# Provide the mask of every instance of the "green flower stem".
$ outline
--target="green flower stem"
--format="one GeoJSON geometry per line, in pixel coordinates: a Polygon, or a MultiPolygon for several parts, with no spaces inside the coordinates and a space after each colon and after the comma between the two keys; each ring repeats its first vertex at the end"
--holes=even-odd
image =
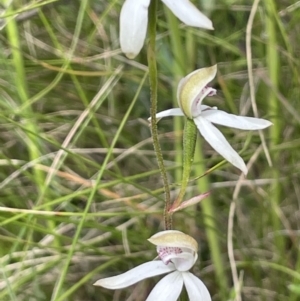
{"type": "MultiPolygon", "coordinates": [[[[183,200],[189,180],[195,150],[195,146],[197,135],[197,128],[192,120],[187,119],[185,125],[183,136],[183,162],[182,161],[182,140],[180,136],[176,135],[174,140],[175,158],[176,165],[180,165],[183,163],[183,168],[182,172],[179,168],[175,174],[175,182],[181,182],[181,188],[178,196],[172,205],[172,209],[178,207],[183,200]]],[[[179,22],[172,12],[165,6],[165,13],[167,17],[168,27],[170,30],[170,41],[175,63],[172,64],[172,73],[174,74],[173,99],[173,106],[178,107],[177,98],[177,86],[180,79],[193,69],[194,62],[190,61],[196,56],[189,57],[189,61],[187,64],[186,55],[186,51],[184,44],[180,35],[179,22]]],[[[182,127],[182,117],[174,117],[173,126],[174,132],[177,133],[181,131],[182,127]]],[[[191,41],[188,46],[189,49],[194,49],[194,42],[191,41]]]]}
{"type": "MultiPolygon", "coordinates": [[[[267,65],[270,79],[274,88],[278,89],[279,63],[278,48],[276,34],[276,21],[275,16],[277,13],[274,1],[272,0],[265,1],[266,13],[266,26],[268,38],[267,49],[267,65]]],[[[270,127],[271,145],[271,149],[280,142],[282,135],[282,129],[279,121],[280,109],[278,100],[272,88],[268,90],[269,116],[274,125],[270,127]]],[[[279,181],[280,173],[277,165],[273,169],[273,178],[275,179],[274,183],[271,187],[270,194],[270,199],[272,203],[273,210],[272,211],[273,230],[278,232],[281,228],[281,222],[278,214],[279,210],[277,209],[282,199],[281,186],[279,181]]],[[[284,240],[282,235],[275,235],[275,241],[276,247],[280,250],[280,254],[284,254],[284,240]]],[[[279,162],[280,158],[279,159],[280,152],[275,152],[273,158],[273,162],[279,162]]]]}
{"type": "Polygon", "coordinates": [[[156,118],[157,108],[157,72],[156,57],[155,53],[156,49],[156,22],[157,0],[152,0],[150,4],[149,11],[149,42],[147,50],[147,54],[149,71],[149,78],[151,94],[151,130],[153,141],[154,148],[159,168],[161,173],[165,194],[165,211],[164,209],[165,229],[167,230],[172,229],[172,216],[168,213],[171,205],[170,196],[170,190],[166,171],[163,160],[161,149],[159,142],[158,135],[156,118]]]}
{"type": "MultiPolygon", "coordinates": [[[[215,270],[216,280],[220,289],[220,300],[224,300],[227,294],[227,287],[228,287],[226,279],[227,279],[225,272],[224,267],[220,245],[218,234],[218,229],[215,217],[216,216],[212,198],[211,196],[208,196],[200,203],[202,208],[203,222],[205,226],[208,243],[210,251],[211,257],[215,270]]],[[[205,159],[203,155],[202,144],[202,139],[198,139],[198,143],[196,145],[195,159],[197,162],[201,162],[201,164],[197,166],[197,174],[205,174],[206,170],[206,167],[204,163],[205,159]]],[[[210,191],[210,185],[208,176],[204,176],[198,183],[198,187],[201,192],[210,191]]]]}
{"type": "Polygon", "coordinates": [[[186,118],[186,120],[183,137],[183,168],[181,186],[179,194],[172,206],[172,208],[174,208],[178,207],[183,200],[189,181],[192,165],[194,158],[196,144],[197,134],[197,128],[193,120],[188,118],[186,118]]]}

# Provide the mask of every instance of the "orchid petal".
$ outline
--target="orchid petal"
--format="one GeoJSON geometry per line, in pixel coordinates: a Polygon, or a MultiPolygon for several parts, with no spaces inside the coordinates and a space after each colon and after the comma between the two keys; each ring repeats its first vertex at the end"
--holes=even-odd
{"type": "Polygon", "coordinates": [[[157,233],[152,236],[148,239],[149,242],[157,246],[175,247],[184,248],[190,249],[196,253],[198,250],[198,244],[196,240],[192,237],[180,231],[176,230],[166,230],[157,233]]]}
{"type": "Polygon", "coordinates": [[[273,124],[269,121],[264,119],[256,118],[252,117],[238,116],[231,114],[229,114],[223,111],[217,110],[206,110],[201,113],[202,117],[211,122],[214,123],[221,125],[239,129],[246,130],[256,130],[263,129],[273,124]]]}
{"type": "Polygon", "coordinates": [[[177,301],[178,298],[181,292],[183,285],[183,278],[181,273],[177,271],[174,272],[166,276],[158,282],[151,292],[146,301],[166,301],[164,300],[173,301],[177,301]]]}
{"type": "Polygon", "coordinates": [[[179,82],[177,92],[177,98],[179,106],[188,118],[192,118],[201,114],[201,103],[204,97],[215,94],[216,90],[212,88],[207,87],[207,85],[216,75],[217,69],[217,65],[207,68],[203,68],[196,70],[185,77],[179,82]]]}
{"type": "Polygon", "coordinates": [[[218,108],[216,107],[211,107],[207,105],[201,105],[200,108],[201,112],[205,110],[215,110],[218,108]]]}
{"type": "MultiPolygon", "coordinates": [[[[164,117],[175,116],[184,116],[184,114],[180,108],[173,108],[171,109],[170,109],[157,113],[156,116],[157,119],[160,119],[164,117]]],[[[147,120],[151,121],[151,117],[147,120]]]]}
{"type": "Polygon", "coordinates": [[[198,300],[205,301],[211,301],[211,297],[209,292],[208,290],[202,281],[191,273],[187,272],[183,272],[182,275],[185,286],[189,297],[189,301],[200,301],[198,300]]]}
{"type": "Polygon", "coordinates": [[[161,261],[150,261],[136,267],[124,273],[119,275],[98,280],[94,285],[104,287],[110,289],[119,289],[127,287],[136,283],[144,279],[163,274],[170,272],[175,270],[175,266],[170,262],[167,266],[161,261]]]}
{"type": "Polygon", "coordinates": [[[200,116],[193,119],[197,127],[201,134],[204,138],[211,146],[214,149],[229,162],[242,171],[246,175],[248,171],[246,166],[243,160],[235,150],[231,146],[221,132],[207,120],[200,116]]]}
{"type": "Polygon", "coordinates": [[[169,256],[174,258],[170,258],[171,262],[175,265],[176,269],[177,270],[183,272],[190,270],[195,263],[198,257],[198,254],[193,252],[191,252],[191,250],[183,248],[182,247],[183,252],[179,254],[176,254],[176,256],[169,256]]]}
{"type": "Polygon", "coordinates": [[[198,27],[212,30],[213,28],[212,21],[197,9],[190,1],[186,0],[162,0],[174,14],[174,15],[187,25],[190,26],[198,27]]]}
{"type": "Polygon", "coordinates": [[[123,5],[121,10],[120,17],[120,43],[122,51],[128,58],[133,59],[140,51],[143,46],[146,35],[148,19],[148,7],[150,3],[150,0],[126,0],[123,5]]]}

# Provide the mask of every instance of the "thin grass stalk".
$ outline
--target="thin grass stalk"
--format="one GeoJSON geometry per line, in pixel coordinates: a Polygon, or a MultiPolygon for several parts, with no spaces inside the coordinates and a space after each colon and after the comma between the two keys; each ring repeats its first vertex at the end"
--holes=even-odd
{"type": "Polygon", "coordinates": [[[150,4],[149,11],[149,41],[147,51],[147,55],[149,71],[149,79],[151,94],[151,109],[150,113],[151,117],[151,130],[153,141],[154,148],[158,164],[162,177],[165,194],[165,204],[164,215],[165,229],[167,230],[172,229],[172,216],[168,213],[171,206],[170,194],[170,190],[166,170],[164,165],[163,158],[161,148],[159,143],[157,127],[156,119],[157,107],[157,82],[158,78],[157,74],[156,53],[156,22],[157,0],[152,0],[150,4]]]}
{"type": "MultiPolygon", "coordinates": [[[[39,12],[39,16],[46,30],[50,37],[52,42],[56,48],[62,52],[63,52],[63,48],[59,42],[49,22],[44,13],[40,10],[39,12]]],[[[89,103],[88,97],[87,97],[85,92],[80,83],[80,82],[75,74],[70,74],[70,76],[72,80],[80,98],[85,106],[88,107],[89,103]]],[[[92,121],[95,127],[96,132],[98,135],[100,142],[103,147],[109,147],[107,140],[103,131],[98,123],[97,119],[93,117],[92,121]]],[[[114,168],[119,175],[121,175],[120,169],[119,169],[117,165],[114,165],[114,168]]],[[[69,66],[69,70],[73,71],[72,70],[72,66],[69,66]]],[[[106,78],[104,78],[105,82],[106,78]]]]}
{"type": "Polygon", "coordinates": [[[103,176],[110,158],[111,158],[113,152],[113,148],[114,148],[120,136],[125,124],[128,119],[131,112],[137,100],[143,85],[145,81],[148,74],[145,73],[144,77],[141,81],[140,85],[133,100],[124,116],[107,152],[107,154],[103,162],[98,174],[93,188],[90,194],[85,207],[81,218],[73,238],[71,246],[66,259],[56,286],[52,296],[51,301],[63,301],[65,300],[61,297],[61,293],[67,272],[77,245],[80,235],[87,217],[95,195],[98,190],[98,186],[103,176]]]}
{"type": "MultiPolygon", "coordinates": [[[[268,37],[267,49],[267,66],[270,80],[275,90],[278,90],[279,76],[279,69],[280,63],[278,54],[277,31],[275,14],[277,14],[274,1],[272,0],[265,1],[266,13],[266,29],[268,37]]],[[[279,119],[280,111],[280,107],[279,102],[273,89],[268,89],[268,101],[269,105],[268,112],[273,125],[270,129],[270,137],[271,149],[280,142],[282,135],[282,127],[279,119]]],[[[281,229],[281,222],[277,212],[279,212],[278,207],[280,204],[282,197],[280,181],[279,182],[280,172],[276,163],[272,171],[275,181],[270,190],[270,200],[272,203],[272,214],[273,230],[277,232],[281,229]]],[[[284,255],[284,238],[280,235],[275,235],[275,244],[280,254],[284,255]]],[[[273,162],[280,162],[280,152],[274,152],[273,162]]]]}
{"type": "MultiPolygon", "coordinates": [[[[72,41],[68,55],[66,55],[65,59],[63,62],[62,71],[66,70],[70,64],[71,58],[74,52],[79,40],[79,36],[82,29],[83,21],[88,1],[86,0],[82,0],[80,4],[79,11],[77,16],[76,25],[72,39],[72,41]]],[[[49,186],[55,174],[55,172],[49,172],[47,176],[45,182],[45,189],[42,194],[45,194],[47,189],[49,186]]],[[[53,162],[51,167],[55,170],[58,166],[55,166],[55,162],[53,162]]],[[[61,76],[65,73],[63,72],[59,74],[62,74],[61,76]]],[[[60,75],[57,76],[58,79],[60,75]]]]}
{"type": "MultiPolygon", "coordinates": [[[[276,5],[272,0],[265,1],[267,15],[266,26],[268,36],[267,53],[267,64],[269,75],[269,77],[273,87],[275,87],[275,91],[279,90],[280,58],[278,54],[277,29],[277,25],[279,29],[289,53],[292,55],[291,47],[286,36],[285,35],[281,21],[277,16],[276,5]]],[[[281,111],[280,104],[273,89],[268,89],[269,93],[268,97],[269,101],[269,115],[274,125],[270,128],[271,148],[273,148],[281,142],[282,136],[282,124],[279,118],[281,111]]],[[[278,232],[278,234],[282,227],[281,221],[278,215],[280,211],[279,207],[282,199],[282,192],[280,180],[280,171],[278,168],[278,164],[275,164],[272,173],[275,180],[270,189],[270,201],[273,203],[272,208],[273,208],[272,213],[273,231],[278,232]]],[[[284,263],[285,253],[285,238],[281,235],[275,235],[274,241],[278,254],[281,254],[282,258],[281,262],[284,263]]],[[[290,299],[293,301],[299,300],[299,293],[291,291],[290,299]]],[[[280,152],[274,152],[273,162],[280,162],[280,152]]],[[[296,264],[296,271],[299,271],[300,265],[300,256],[298,256],[296,264]]],[[[294,277],[294,283],[297,287],[300,284],[298,272],[298,277],[294,277]]],[[[291,69],[297,77],[298,70],[292,64],[291,69]]]]}
{"type": "MultiPolygon", "coordinates": [[[[12,63],[16,73],[14,77],[15,81],[15,86],[20,100],[22,105],[26,104],[29,98],[26,80],[25,67],[23,58],[21,50],[19,29],[15,18],[11,18],[8,22],[6,27],[8,40],[11,47],[12,63]]],[[[27,106],[22,112],[25,117],[23,121],[24,127],[29,131],[26,132],[27,138],[25,142],[27,146],[29,155],[29,160],[33,160],[37,159],[40,155],[40,149],[39,151],[40,142],[38,137],[39,133],[39,128],[34,122],[33,116],[33,112],[31,106],[27,106]]],[[[34,168],[33,170],[35,182],[39,191],[43,185],[44,174],[39,170],[34,168]]],[[[7,13],[11,13],[9,12],[12,11],[12,7],[11,7],[7,13]]]]}
{"type": "MultiPolygon", "coordinates": [[[[42,142],[39,138],[39,128],[32,117],[34,114],[31,105],[26,106],[29,98],[29,96],[26,79],[25,66],[21,50],[20,37],[18,26],[15,18],[11,18],[8,23],[6,28],[7,32],[7,37],[11,46],[12,62],[16,72],[15,80],[15,84],[21,104],[27,107],[22,112],[24,115],[23,123],[25,130],[26,138],[25,142],[27,147],[30,161],[35,161],[40,157],[41,153],[42,142]]],[[[34,182],[38,191],[37,195],[41,196],[43,190],[45,175],[44,177],[44,172],[37,168],[33,168],[34,182]]],[[[21,240],[22,237],[27,234],[27,239],[30,239],[33,231],[25,228],[22,228],[17,237],[21,240]]],[[[50,229],[55,229],[55,222],[51,220],[47,220],[47,227],[50,229]]],[[[32,216],[27,216],[27,222],[32,224],[32,216]]],[[[18,240],[14,245],[13,249],[17,249],[19,243],[18,240]]],[[[47,206],[46,210],[51,210],[51,208],[47,206]]],[[[12,11],[12,5],[8,12],[12,11]]],[[[57,241],[55,241],[55,242],[58,247],[57,241]]]]}
{"type": "MultiPolygon", "coordinates": [[[[207,196],[200,204],[202,209],[202,216],[209,247],[211,257],[215,271],[216,281],[219,287],[220,291],[220,300],[226,298],[228,290],[227,278],[225,273],[224,266],[220,244],[218,233],[218,227],[216,221],[216,211],[213,204],[213,200],[211,196],[207,196]]],[[[203,152],[203,146],[202,139],[198,139],[196,146],[195,159],[196,162],[201,162],[197,166],[197,175],[201,174],[205,174],[206,170],[205,159],[203,152]]],[[[201,193],[210,190],[210,183],[208,175],[199,180],[197,186],[201,193]]]]}

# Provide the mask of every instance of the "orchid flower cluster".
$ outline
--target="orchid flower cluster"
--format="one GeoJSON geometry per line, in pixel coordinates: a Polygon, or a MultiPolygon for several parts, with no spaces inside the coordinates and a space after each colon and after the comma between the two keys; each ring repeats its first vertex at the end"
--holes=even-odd
{"type": "MultiPolygon", "coordinates": [[[[198,245],[196,240],[188,235],[176,230],[165,230],[150,237],[148,241],[156,246],[158,259],[144,263],[122,274],[98,280],[94,285],[110,289],[121,289],[132,285],[144,279],[164,274],[168,274],[156,284],[146,301],[177,301],[184,285],[190,301],[211,301],[211,296],[204,283],[190,272],[198,257],[198,245]]],[[[216,89],[208,86],[217,74],[217,65],[196,70],[184,77],[179,83],[177,93],[178,108],[173,108],[157,113],[156,117],[157,121],[164,117],[173,116],[184,116],[193,123],[201,135],[216,152],[246,175],[248,171],[246,164],[239,154],[235,151],[215,124],[242,130],[262,130],[273,124],[267,120],[258,118],[232,115],[216,108],[201,103],[205,97],[216,95],[216,89]]],[[[120,16],[120,43],[122,52],[129,58],[135,58],[142,48],[146,37],[148,18],[148,9],[151,0],[126,0],[123,5],[120,16]]],[[[208,29],[213,29],[212,22],[204,15],[188,0],[161,0],[185,25],[208,29]]],[[[178,204],[168,212],[172,214],[203,199],[209,193],[206,193],[185,202],[178,204]]]]}
{"type": "Polygon", "coordinates": [[[237,116],[217,109],[217,107],[210,107],[206,105],[202,105],[202,100],[207,96],[212,96],[216,94],[216,90],[208,86],[209,82],[216,76],[217,70],[217,66],[215,65],[211,67],[198,69],[185,77],[179,82],[177,93],[178,104],[180,108],[170,109],[156,114],[157,119],[169,116],[185,116],[193,120],[203,138],[211,145],[211,147],[233,165],[242,171],[246,175],[248,170],[244,161],[239,155],[231,146],[223,135],[213,124],[217,124],[238,129],[247,130],[258,130],[263,129],[273,124],[270,121],[263,119],[251,117],[237,116]]]}

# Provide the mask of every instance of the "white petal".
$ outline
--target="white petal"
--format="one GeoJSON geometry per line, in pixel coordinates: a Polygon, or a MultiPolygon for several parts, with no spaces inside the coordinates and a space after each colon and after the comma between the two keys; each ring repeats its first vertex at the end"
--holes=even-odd
{"type": "Polygon", "coordinates": [[[212,21],[208,18],[195,7],[190,1],[186,0],[162,0],[169,8],[174,14],[177,17],[184,23],[187,25],[192,26],[208,29],[213,29],[212,21]]]}
{"type": "Polygon", "coordinates": [[[183,272],[190,270],[196,261],[198,257],[198,254],[193,252],[191,252],[191,250],[184,248],[180,248],[182,249],[182,253],[178,254],[172,258],[170,258],[172,263],[175,265],[176,269],[177,270],[183,272]]]}
{"type": "Polygon", "coordinates": [[[110,289],[119,289],[127,287],[140,281],[144,279],[174,271],[175,269],[174,265],[170,262],[167,266],[161,261],[150,261],[136,267],[124,273],[119,275],[98,280],[94,285],[104,287],[110,289]]]}
{"type": "Polygon", "coordinates": [[[187,272],[182,273],[182,274],[185,286],[189,297],[189,301],[211,301],[211,297],[209,292],[208,290],[202,281],[191,273],[187,272]]]}
{"type": "Polygon", "coordinates": [[[120,15],[120,43],[122,51],[127,57],[131,59],[135,57],[140,51],[143,46],[146,35],[148,20],[148,7],[150,3],[150,0],[126,0],[122,7],[120,15]]]}
{"type": "Polygon", "coordinates": [[[208,110],[215,110],[218,108],[216,107],[212,107],[205,105],[201,105],[200,108],[201,111],[208,110]]]}
{"type": "Polygon", "coordinates": [[[200,116],[193,119],[197,127],[201,134],[204,138],[211,146],[213,148],[222,156],[229,162],[238,168],[246,175],[248,171],[246,166],[243,160],[235,150],[231,146],[221,132],[207,120],[200,116]]]}
{"type": "Polygon", "coordinates": [[[239,116],[231,114],[229,114],[223,111],[217,110],[209,110],[201,112],[202,116],[203,117],[213,123],[234,128],[246,130],[256,130],[263,129],[273,124],[270,121],[263,119],[251,117],[239,116]]]}
{"type": "MultiPolygon", "coordinates": [[[[172,108],[174,109],[170,109],[157,113],[156,116],[157,119],[160,119],[164,117],[175,116],[184,116],[184,114],[180,108],[172,108]]],[[[151,119],[151,117],[147,119],[150,121],[151,119]]]]}
{"type": "Polygon", "coordinates": [[[180,108],[175,108],[167,110],[157,113],[156,116],[157,118],[161,118],[171,116],[184,116],[184,114],[180,108]]]}
{"type": "Polygon", "coordinates": [[[177,301],[183,286],[183,278],[181,273],[177,271],[174,272],[166,276],[161,280],[155,286],[146,300],[147,301],[177,301]]]}

